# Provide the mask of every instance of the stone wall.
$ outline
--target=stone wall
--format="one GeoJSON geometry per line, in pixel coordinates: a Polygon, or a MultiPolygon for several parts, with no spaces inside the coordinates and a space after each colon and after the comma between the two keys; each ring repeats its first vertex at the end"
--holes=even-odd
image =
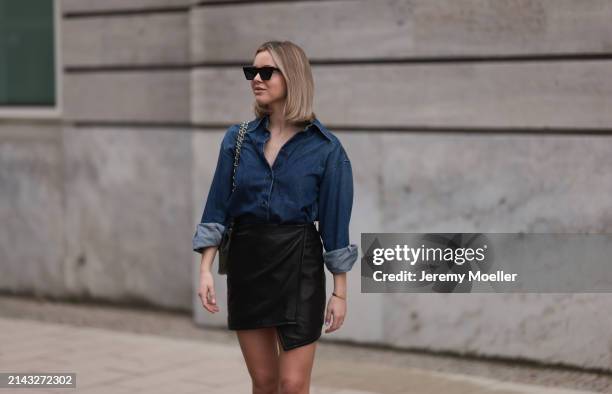
{"type": "MultiPolygon", "coordinates": [[[[483,0],[236,2],[173,0],[62,0],[61,40],[63,107],[60,119],[38,120],[0,119],[0,220],[0,257],[5,268],[0,283],[2,291],[79,299],[88,298],[124,303],[137,301],[168,308],[193,309],[196,323],[224,327],[226,319],[224,276],[215,282],[222,312],[211,316],[202,309],[194,291],[199,256],[191,252],[191,237],[200,216],[213,173],[221,137],[227,125],[254,117],[250,110],[253,97],[239,67],[251,62],[257,45],[269,39],[290,39],[304,48],[313,66],[316,89],[315,110],[320,120],[342,140],[353,163],[356,190],[350,237],[359,244],[361,232],[612,232],[612,110],[612,24],[612,4],[604,0],[581,2],[566,0],[487,1],[483,0]]],[[[612,370],[611,296],[603,294],[361,294],[358,263],[349,275],[349,310],[344,327],[329,338],[401,347],[566,364],[612,370]]]]}

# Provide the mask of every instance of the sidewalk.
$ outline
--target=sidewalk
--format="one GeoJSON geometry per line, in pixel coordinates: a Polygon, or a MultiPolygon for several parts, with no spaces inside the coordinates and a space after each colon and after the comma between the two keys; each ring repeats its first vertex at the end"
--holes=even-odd
{"type": "MultiPolygon", "coordinates": [[[[182,338],[131,332],[123,332],[107,328],[85,327],[8,316],[3,312],[0,321],[0,372],[77,372],[77,389],[0,389],[0,394],[4,392],[31,393],[104,393],[112,394],[135,393],[203,393],[212,394],[251,393],[250,380],[237,342],[182,338]]],[[[582,391],[498,381],[494,379],[387,364],[374,359],[370,362],[330,357],[324,347],[335,346],[321,342],[317,350],[317,358],[313,372],[311,394],[438,393],[553,394],[590,393],[595,391],[582,391]]],[[[83,309],[83,306],[69,306],[83,309]]]]}

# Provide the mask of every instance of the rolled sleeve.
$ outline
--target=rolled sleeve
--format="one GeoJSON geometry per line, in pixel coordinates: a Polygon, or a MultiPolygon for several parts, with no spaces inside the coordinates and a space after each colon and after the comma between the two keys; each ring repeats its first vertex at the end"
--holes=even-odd
{"type": "Polygon", "coordinates": [[[327,159],[324,173],[319,192],[319,228],[324,248],[323,258],[326,267],[332,273],[341,273],[350,271],[358,257],[358,245],[349,243],[349,226],[353,201],[353,179],[351,163],[340,142],[336,142],[333,147],[327,159]]]}
{"type": "Polygon", "coordinates": [[[225,230],[225,225],[218,223],[198,223],[195,234],[192,240],[192,247],[194,252],[202,253],[204,248],[211,246],[219,246],[223,235],[225,230]]]}
{"type": "Polygon", "coordinates": [[[229,219],[228,210],[228,205],[232,187],[233,157],[234,142],[237,130],[239,125],[234,125],[229,128],[226,133],[221,144],[215,171],[200,221],[197,225],[195,233],[192,240],[192,248],[194,252],[202,253],[204,248],[210,246],[219,246],[229,219]]]}
{"type": "Polygon", "coordinates": [[[358,249],[356,244],[351,244],[345,247],[323,253],[324,262],[328,270],[333,273],[341,273],[350,271],[358,257],[358,249]]]}

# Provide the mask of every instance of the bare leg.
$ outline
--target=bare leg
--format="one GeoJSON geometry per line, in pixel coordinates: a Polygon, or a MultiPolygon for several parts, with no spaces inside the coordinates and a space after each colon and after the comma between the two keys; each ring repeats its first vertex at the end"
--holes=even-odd
{"type": "Polygon", "coordinates": [[[252,382],[253,394],[277,394],[279,381],[278,369],[279,361],[275,327],[262,328],[236,331],[238,339],[252,382]]]}
{"type": "Polygon", "coordinates": [[[310,394],[310,385],[311,375],[316,349],[317,341],[287,351],[284,351],[279,344],[280,353],[279,360],[279,389],[281,394],[310,394]]]}

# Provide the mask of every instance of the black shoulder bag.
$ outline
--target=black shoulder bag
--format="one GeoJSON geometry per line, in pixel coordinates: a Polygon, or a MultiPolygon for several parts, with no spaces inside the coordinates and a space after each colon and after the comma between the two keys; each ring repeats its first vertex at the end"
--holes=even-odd
{"type": "MultiPolygon", "coordinates": [[[[231,238],[231,234],[234,226],[234,219],[232,218],[228,226],[224,232],[219,248],[219,263],[218,272],[221,276],[227,274],[227,262],[231,238]]],[[[234,160],[232,178],[232,194],[235,188],[235,177],[237,168],[239,161],[241,147],[248,124],[245,120],[241,125],[239,132],[236,139],[236,143],[234,153],[234,160]]]]}

